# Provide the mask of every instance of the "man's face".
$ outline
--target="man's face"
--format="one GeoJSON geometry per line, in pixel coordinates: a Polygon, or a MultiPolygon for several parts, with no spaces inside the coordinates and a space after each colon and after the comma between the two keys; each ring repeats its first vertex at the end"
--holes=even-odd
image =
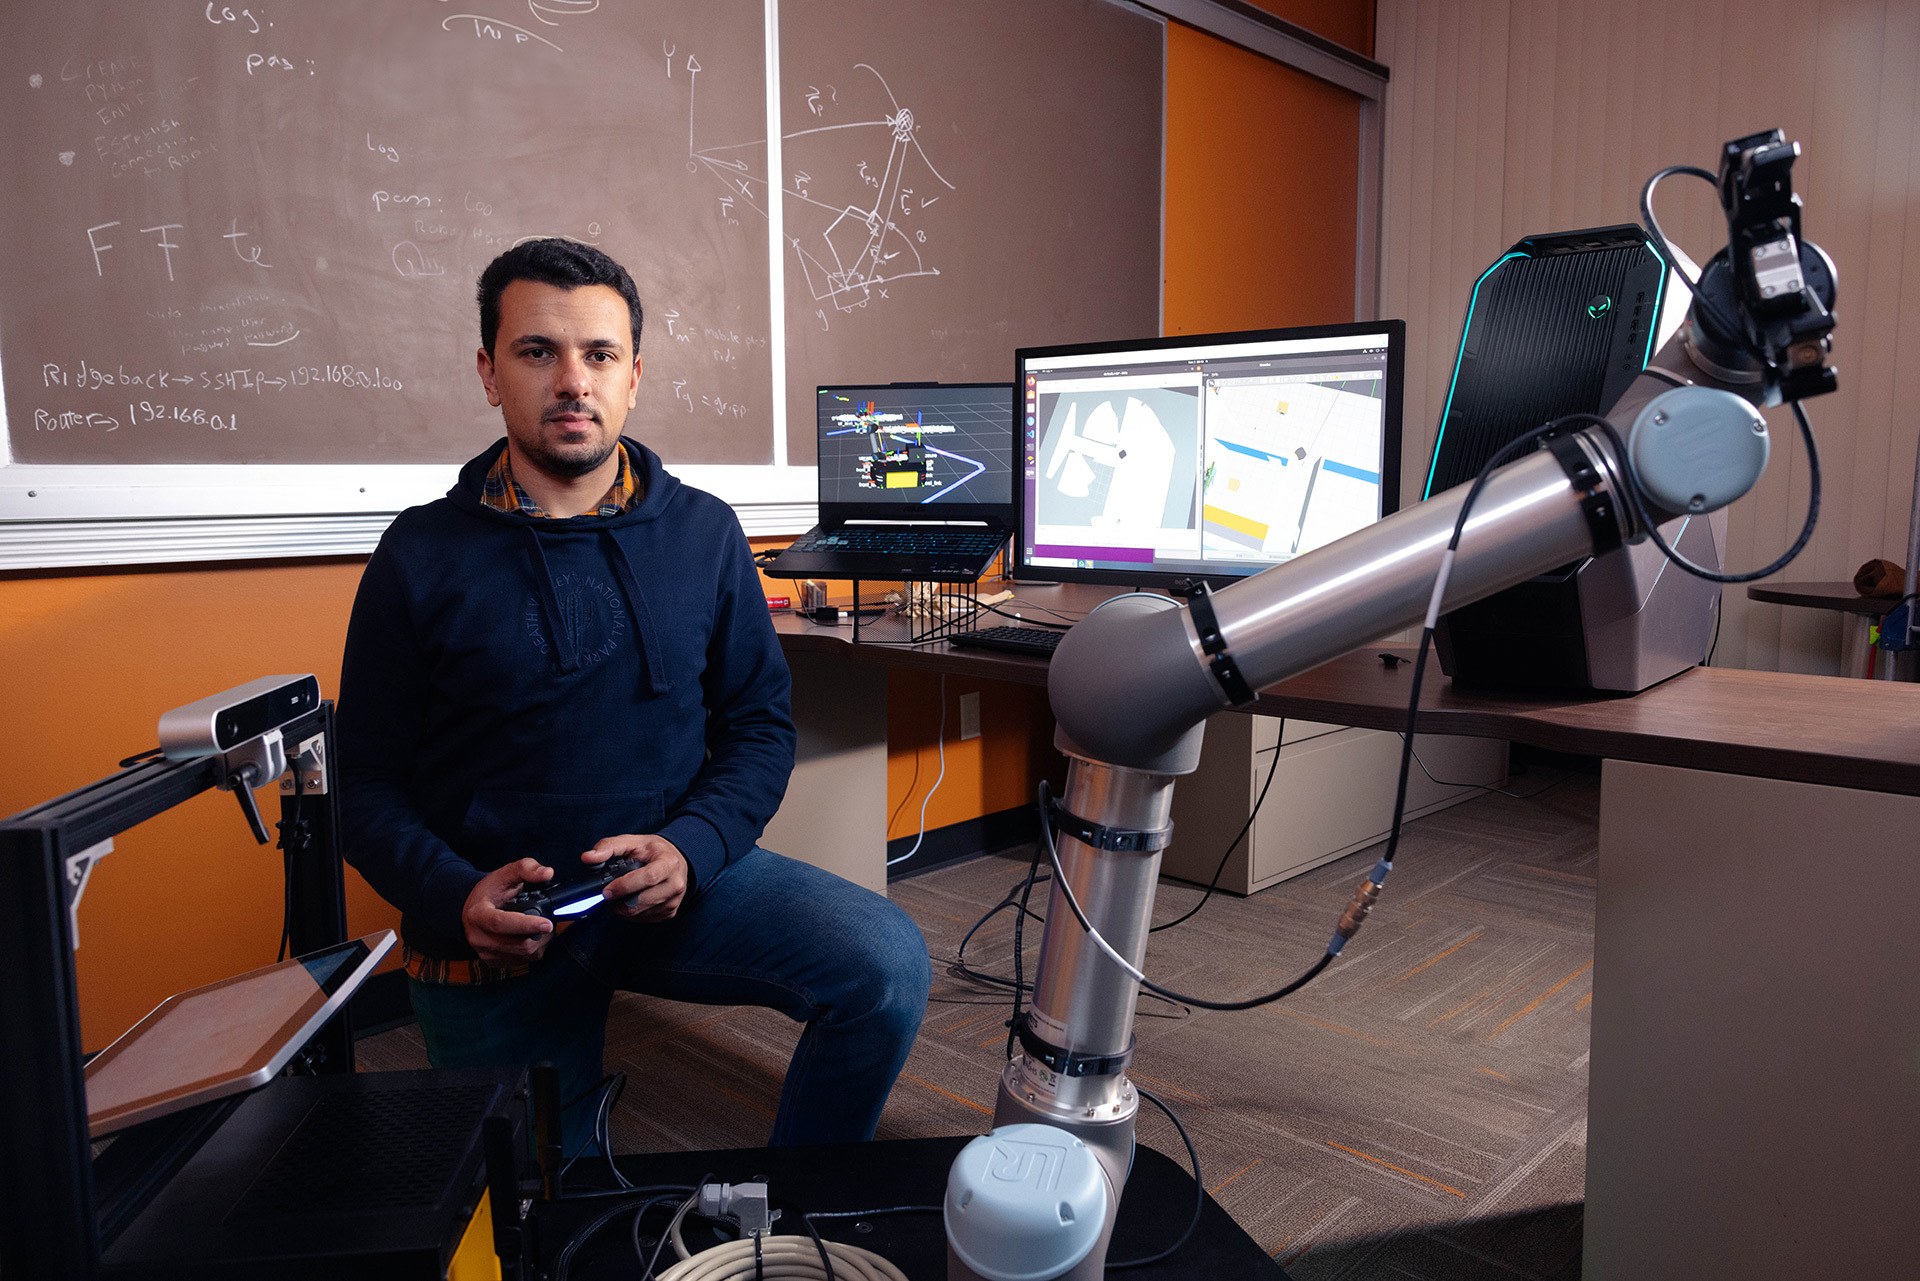
{"type": "Polygon", "coordinates": [[[632,347],[630,315],[623,297],[612,287],[597,285],[568,289],[518,279],[505,287],[500,297],[500,322],[493,353],[480,349],[476,364],[490,404],[501,408],[515,466],[526,463],[558,479],[572,479],[591,473],[610,457],[636,397],[642,366],[632,347]]]}

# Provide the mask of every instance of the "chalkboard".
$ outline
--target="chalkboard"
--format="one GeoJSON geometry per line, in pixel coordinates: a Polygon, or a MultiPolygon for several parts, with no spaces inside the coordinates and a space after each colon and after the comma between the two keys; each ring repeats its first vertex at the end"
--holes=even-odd
{"type": "Polygon", "coordinates": [[[822,383],[903,380],[987,381],[1010,379],[1017,346],[1158,334],[1164,58],[1160,25],[1109,3],[898,3],[893,0],[781,5],[781,66],[787,232],[792,240],[785,271],[788,422],[792,458],[813,461],[813,389],[822,383]]]}
{"type": "MultiPolygon", "coordinates": [[[[498,417],[474,393],[475,277],[489,259],[524,235],[561,234],[600,244],[634,271],[658,334],[666,326],[737,335],[737,342],[645,343],[653,364],[653,414],[673,382],[730,404],[766,404],[768,322],[765,245],[727,235],[686,188],[686,71],[673,46],[700,43],[715,69],[701,73],[702,114],[736,130],[765,130],[761,5],[738,0],[683,5],[674,19],[644,18],[624,6],[554,2],[516,6],[422,1],[226,6],[174,0],[96,0],[78,5],[28,5],[5,56],[12,138],[0,327],[14,458],[23,463],[460,461],[497,433],[498,417]],[[457,9],[499,10],[486,21],[457,9]]],[[[660,447],[690,462],[770,462],[769,441],[750,433],[666,429],[660,447]]]]}
{"type": "MultiPolygon", "coordinates": [[[[0,63],[9,180],[0,191],[0,350],[11,472],[45,477],[48,468],[177,469],[403,468],[463,461],[501,430],[474,377],[474,278],[494,253],[527,236],[561,234],[600,245],[633,271],[647,309],[641,397],[628,430],[703,479],[759,476],[812,463],[811,388],[819,382],[1008,377],[1017,344],[1157,332],[1164,33],[1159,20],[1108,0],[711,0],[344,0],[223,4],[194,0],[82,0],[15,11],[0,63]]],[[[0,521],[72,514],[29,503],[0,483],[0,521]]]]}

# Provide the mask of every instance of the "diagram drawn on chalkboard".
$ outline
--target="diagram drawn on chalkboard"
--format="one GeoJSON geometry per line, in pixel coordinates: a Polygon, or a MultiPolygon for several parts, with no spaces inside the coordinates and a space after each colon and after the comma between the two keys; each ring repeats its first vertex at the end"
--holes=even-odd
{"type": "MultiPolygon", "coordinates": [[[[889,298],[889,286],[904,279],[941,275],[925,254],[927,239],[923,212],[956,187],[938,171],[921,147],[914,112],[898,100],[880,71],[862,62],[853,67],[869,98],[876,84],[886,103],[856,104],[859,92],[842,93],[836,86],[810,86],[805,100],[811,116],[822,123],[781,134],[791,182],[783,190],[788,243],[800,265],[824,327],[827,307],[846,313],[889,298]],[[830,135],[839,148],[816,164],[795,163],[830,135]],[[876,111],[880,117],[839,121],[835,115],[876,111]]],[[[703,146],[698,134],[697,79],[701,66],[694,55],[678,61],[668,55],[668,78],[677,70],[687,79],[689,173],[705,173],[721,185],[719,217],[733,224],[740,204],[766,216],[765,140],[703,146]],[[757,148],[763,156],[760,172],[743,156],[757,148]]]]}

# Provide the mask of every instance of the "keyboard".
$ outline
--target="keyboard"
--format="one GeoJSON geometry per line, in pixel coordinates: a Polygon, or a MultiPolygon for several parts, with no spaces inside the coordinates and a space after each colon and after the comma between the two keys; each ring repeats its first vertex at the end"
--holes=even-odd
{"type": "Polygon", "coordinates": [[[972,631],[957,633],[947,638],[955,646],[989,649],[1037,657],[1050,658],[1065,632],[1061,630],[1016,626],[996,626],[972,631]]]}
{"type": "Polygon", "coordinates": [[[844,527],[809,534],[795,541],[789,550],[796,552],[862,552],[901,554],[949,553],[960,555],[992,555],[1006,539],[1006,533],[980,529],[945,527],[901,528],[844,527]]]}

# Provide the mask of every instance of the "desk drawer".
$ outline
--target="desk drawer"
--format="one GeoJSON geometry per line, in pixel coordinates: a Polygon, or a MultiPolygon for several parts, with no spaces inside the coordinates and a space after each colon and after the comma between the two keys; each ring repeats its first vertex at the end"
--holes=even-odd
{"type": "Polygon", "coordinates": [[[1338,732],[1347,727],[1295,718],[1280,718],[1255,715],[1251,717],[1252,741],[1255,750],[1270,749],[1338,732]]]}

